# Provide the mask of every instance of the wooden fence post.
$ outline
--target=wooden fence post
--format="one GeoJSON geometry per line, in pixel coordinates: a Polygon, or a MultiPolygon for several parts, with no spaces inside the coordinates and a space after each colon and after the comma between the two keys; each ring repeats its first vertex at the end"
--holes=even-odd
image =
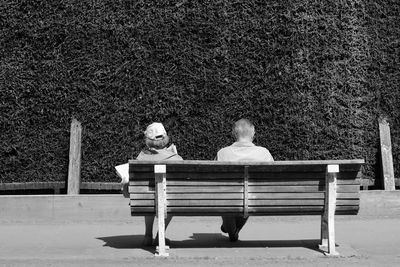
{"type": "Polygon", "coordinates": [[[70,139],[69,162],[68,179],[68,183],[67,195],[75,195],[79,194],[80,190],[80,180],[81,158],[81,138],[82,130],[81,123],[75,119],[73,119],[71,124],[70,139]]]}
{"type": "Polygon", "coordinates": [[[386,119],[380,119],[379,122],[380,141],[381,157],[381,163],[384,188],[384,190],[389,191],[394,191],[395,189],[394,172],[393,163],[392,150],[389,124],[386,119]]]}

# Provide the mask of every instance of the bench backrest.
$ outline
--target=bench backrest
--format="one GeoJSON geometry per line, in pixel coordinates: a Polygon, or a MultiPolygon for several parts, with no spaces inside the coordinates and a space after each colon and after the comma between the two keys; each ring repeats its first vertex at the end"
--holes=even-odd
{"type": "Polygon", "coordinates": [[[131,160],[129,163],[131,214],[137,216],[155,214],[156,202],[154,165],[166,165],[167,213],[174,216],[207,215],[237,215],[241,214],[256,215],[311,215],[323,213],[326,187],[327,165],[338,165],[336,214],[357,214],[359,207],[359,195],[362,160],[305,161],[247,162],[187,161],[172,161],[150,162],[131,160]]]}

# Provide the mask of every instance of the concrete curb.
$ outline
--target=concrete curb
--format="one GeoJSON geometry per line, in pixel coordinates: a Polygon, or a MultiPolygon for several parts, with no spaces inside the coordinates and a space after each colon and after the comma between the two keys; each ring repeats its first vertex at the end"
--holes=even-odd
{"type": "Polygon", "coordinates": [[[378,190],[374,191],[360,191],[360,208],[359,215],[362,216],[378,217],[387,216],[400,216],[400,191],[387,191],[378,190]]]}
{"type": "MultiPolygon", "coordinates": [[[[130,212],[128,205],[129,201],[121,195],[77,195],[73,196],[67,195],[18,195],[0,196],[0,222],[50,222],[73,221],[97,222],[110,221],[128,222],[131,221],[130,212]]],[[[360,210],[358,216],[367,217],[371,217],[400,216],[400,191],[361,191],[360,196],[360,210]]]]}

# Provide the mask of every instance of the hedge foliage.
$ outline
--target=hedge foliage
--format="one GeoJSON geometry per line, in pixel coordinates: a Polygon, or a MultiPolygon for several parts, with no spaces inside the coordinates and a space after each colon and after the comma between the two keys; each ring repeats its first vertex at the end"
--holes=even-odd
{"type": "Polygon", "coordinates": [[[145,1],[111,0],[73,0],[51,1],[6,0],[0,2],[0,146],[1,182],[43,181],[66,180],[68,166],[69,132],[71,118],[77,118],[84,125],[82,176],[83,181],[118,181],[112,167],[138,154],[143,147],[143,129],[154,120],[163,122],[184,159],[213,159],[218,149],[233,142],[230,132],[232,123],[243,116],[256,123],[256,143],[269,148],[276,160],[340,159],[363,158],[367,161],[363,177],[373,181],[379,174],[379,148],[378,117],[387,116],[391,124],[396,177],[400,177],[400,2],[396,0],[318,0],[314,1],[298,0],[215,0],[145,1]]]}

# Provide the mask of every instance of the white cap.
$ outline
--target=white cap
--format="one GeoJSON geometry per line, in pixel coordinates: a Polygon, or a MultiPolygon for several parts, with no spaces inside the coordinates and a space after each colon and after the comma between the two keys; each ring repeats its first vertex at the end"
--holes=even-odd
{"type": "Polygon", "coordinates": [[[166,137],[166,131],[162,123],[154,122],[147,127],[145,132],[144,133],[147,139],[155,140],[162,139],[165,135],[166,137]]]}

